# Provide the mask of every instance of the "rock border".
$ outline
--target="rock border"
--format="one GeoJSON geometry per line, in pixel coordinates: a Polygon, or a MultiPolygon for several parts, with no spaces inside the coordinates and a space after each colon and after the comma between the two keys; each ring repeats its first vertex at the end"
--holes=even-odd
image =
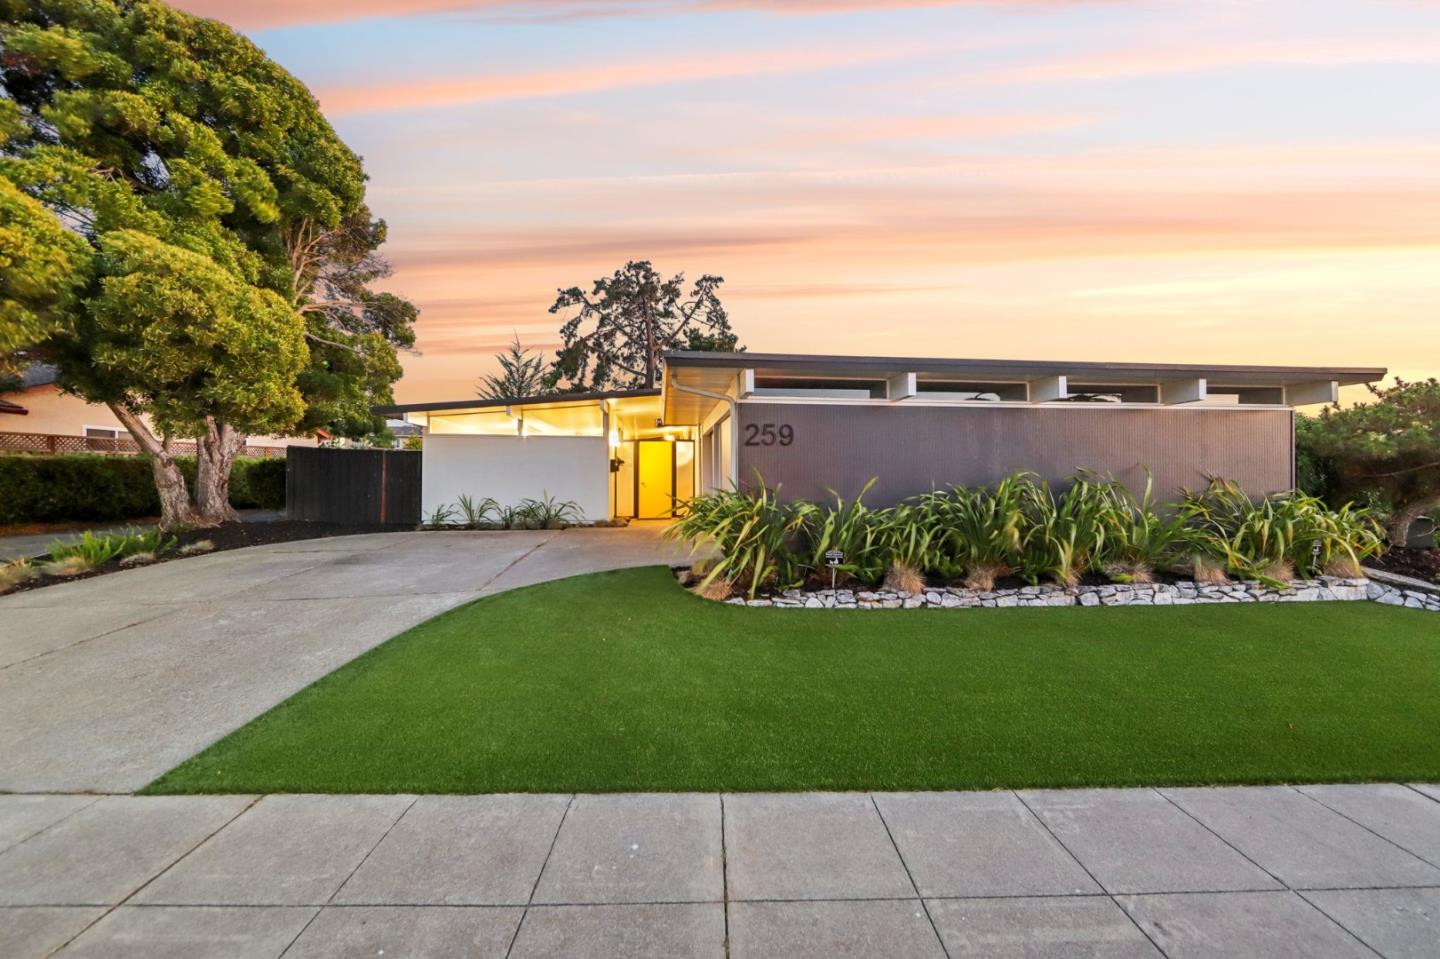
{"type": "Polygon", "coordinates": [[[1323,576],[1315,580],[1294,580],[1282,589],[1252,581],[1206,584],[1184,581],[1172,584],[1109,584],[1071,589],[1050,585],[983,591],[954,587],[929,588],[920,593],[903,593],[881,589],[791,590],[750,600],[738,597],[723,601],[730,605],[776,608],[874,609],[935,609],[1097,606],[1168,606],[1255,602],[1345,602],[1368,601],[1440,612],[1440,593],[1428,594],[1416,590],[1400,589],[1368,578],[1343,578],[1323,576]]]}

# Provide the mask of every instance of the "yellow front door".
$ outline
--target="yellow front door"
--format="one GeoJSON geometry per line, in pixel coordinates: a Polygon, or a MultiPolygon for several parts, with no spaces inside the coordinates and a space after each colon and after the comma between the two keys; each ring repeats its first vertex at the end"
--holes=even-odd
{"type": "Polygon", "coordinates": [[[636,472],[638,488],[637,513],[639,518],[667,518],[673,514],[674,476],[673,443],[666,441],[638,441],[636,445],[638,462],[636,472]]]}

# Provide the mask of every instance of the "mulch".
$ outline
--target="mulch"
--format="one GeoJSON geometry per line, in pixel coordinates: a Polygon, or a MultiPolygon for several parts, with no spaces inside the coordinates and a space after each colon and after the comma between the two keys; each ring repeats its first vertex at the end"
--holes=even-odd
{"type": "Polygon", "coordinates": [[[1440,548],[1393,548],[1378,558],[1367,560],[1367,565],[1389,572],[1433,583],[1440,584],[1440,548]]]}
{"type": "MultiPolygon", "coordinates": [[[[302,540],[371,533],[403,531],[414,527],[355,524],[337,524],[279,520],[271,522],[229,523],[214,527],[192,529],[175,534],[176,546],[149,566],[178,561],[225,550],[302,540]],[[178,549],[203,541],[211,542],[213,549],[182,556],[178,549]]],[[[42,574],[7,591],[12,593],[26,591],[66,582],[95,577],[135,567],[128,567],[115,560],[78,575],[63,577],[53,577],[42,574]]]]}

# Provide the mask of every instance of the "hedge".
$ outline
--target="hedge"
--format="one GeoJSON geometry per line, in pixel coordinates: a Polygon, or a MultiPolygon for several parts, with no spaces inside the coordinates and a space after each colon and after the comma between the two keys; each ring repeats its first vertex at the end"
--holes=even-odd
{"type": "MultiPolygon", "coordinates": [[[[0,523],[67,521],[115,521],[158,515],[159,505],[150,466],[146,458],[76,454],[52,456],[0,455],[0,523]]],[[[284,509],[286,460],[239,458],[232,469],[230,501],[237,508],[284,509]]],[[[177,460],[188,481],[193,484],[196,467],[194,457],[182,457],[177,460]]]]}

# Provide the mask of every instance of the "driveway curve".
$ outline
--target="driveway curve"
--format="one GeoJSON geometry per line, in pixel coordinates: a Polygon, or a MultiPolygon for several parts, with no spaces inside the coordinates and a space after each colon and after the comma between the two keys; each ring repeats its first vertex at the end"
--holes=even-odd
{"type": "Polygon", "coordinates": [[[483,596],[560,577],[610,569],[681,562],[686,553],[661,537],[661,524],[638,524],[627,528],[499,532],[405,532],[318,539],[235,550],[0,597],[0,792],[134,792],[152,779],[358,655],[434,615],[483,596]]]}

